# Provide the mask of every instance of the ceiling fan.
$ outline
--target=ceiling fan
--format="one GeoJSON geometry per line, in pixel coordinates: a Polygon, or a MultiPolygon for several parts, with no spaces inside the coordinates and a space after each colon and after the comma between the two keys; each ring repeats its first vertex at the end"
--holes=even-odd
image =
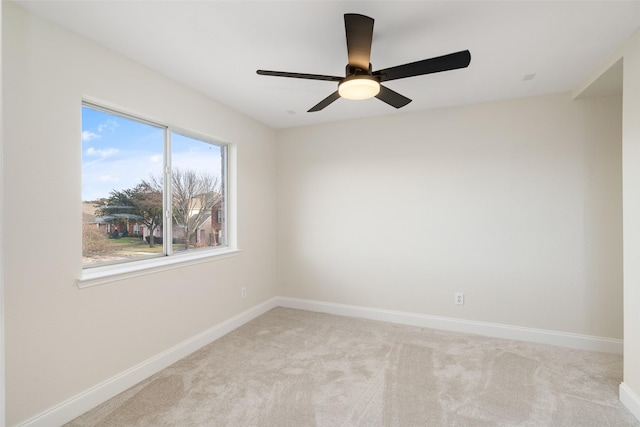
{"type": "Polygon", "coordinates": [[[261,75],[338,82],[338,89],[330,95],[311,108],[308,112],[320,111],[341,97],[349,99],[366,99],[374,97],[396,108],[400,108],[410,103],[410,99],[382,85],[382,82],[468,67],[471,57],[469,50],[460,51],[446,55],[409,63],[372,72],[370,56],[373,32],[374,19],[360,14],[344,14],[348,58],[348,62],[345,73],[345,77],[264,70],[257,70],[257,74],[261,75]]]}

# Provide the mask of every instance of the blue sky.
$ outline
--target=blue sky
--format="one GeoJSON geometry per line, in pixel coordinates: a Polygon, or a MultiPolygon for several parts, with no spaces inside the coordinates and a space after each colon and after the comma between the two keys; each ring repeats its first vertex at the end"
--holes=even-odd
{"type": "MultiPolygon", "coordinates": [[[[161,176],[163,162],[163,129],[83,106],[82,111],[82,201],[89,201],[108,196],[111,190],[122,190],[135,187],[142,179],[148,180],[150,175],[161,176]]],[[[219,147],[178,134],[172,133],[172,167],[206,172],[219,177],[221,164],[219,147]]]]}

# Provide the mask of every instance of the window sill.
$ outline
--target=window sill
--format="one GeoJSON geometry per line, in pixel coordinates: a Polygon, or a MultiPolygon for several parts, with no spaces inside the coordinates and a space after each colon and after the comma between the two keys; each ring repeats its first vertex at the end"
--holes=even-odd
{"type": "Polygon", "coordinates": [[[166,257],[166,256],[114,265],[108,265],[86,269],[83,269],[80,278],[77,279],[77,285],[80,289],[146,275],[168,270],[230,257],[238,255],[241,251],[237,249],[226,248],[228,249],[209,251],[197,251],[187,254],[179,254],[166,257]]]}

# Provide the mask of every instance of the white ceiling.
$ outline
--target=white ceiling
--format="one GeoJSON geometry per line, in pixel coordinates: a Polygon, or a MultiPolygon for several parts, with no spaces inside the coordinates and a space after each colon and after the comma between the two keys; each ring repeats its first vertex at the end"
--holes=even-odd
{"type": "Polygon", "coordinates": [[[229,106],[274,128],[282,128],[513,98],[573,90],[632,33],[640,27],[640,1],[351,1],[16,1],[22,6],[191,87],[229,106]],[[399,111],[376,99],[362,101],[338,100],[320,112],[306,113],[308,109],[337,89],[333,82],[259,76],[254,71],[262,69],[343,76],[347,60],[343,13],[360,13],[375,19],[371,62],[375,70],[467,49],[471,51],[472,59],[469,68],[387,82],[388,87],[412,99],[411,103],[399,111]]]}

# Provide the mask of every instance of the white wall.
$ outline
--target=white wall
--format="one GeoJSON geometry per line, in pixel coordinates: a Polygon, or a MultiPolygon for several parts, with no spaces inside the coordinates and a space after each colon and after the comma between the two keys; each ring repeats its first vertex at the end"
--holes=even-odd
{"type": "Polygon", "coordinates": [[[640,419],[640,349],[640,185],[640,31],[637,31],[624,50],[624,72],[623,103],[624,107],[623,120],[623,166],[624,210],[624,291],[625,298],[624,311],[624,383],[628,389],[626,404],[632,408],[636,417],[640,419]]]}
{"type": "Polygon", "coordinates": [[[639,420],[640,418],[640,353],[640,262],[640,193],[640,119],[640,30],[638,30],[621,46],[606,59],[575,91],[576,96],[581,96],[601,87],[600,81],[606,82],[620,72],[619,65],[622,61],[622,88],[623,100],[622,141],[623,198],[623,243],[624,341],[624,357],[623,382],[620,387],[620,399],[639,420]]]}
{"type": "Polygon", "coordinates": [[[622,338],[621,97],[573,101],[569,94],[556,95],[278,131],[279,247],[280,294],[285,296],[613,338],[622,338]],[[465,292],[465,306],[454,306],[454,292],[465,292]]]}
{"type": "Polygon", "coordinates": [[[6,350],[7,426],[23,421],[275,295],[275,143],[275,132],[189,89],[38,18],[10,2],[3,2],[4,122],[4,193],[3,230],[6,288],[6,350]],[[81,160],[80,155],[81,101],[84,94],[187,128],[237,143],[238,156],[238,243],[243,252],[234,257],[86,289],[78,289],[75,282],[81,270],[81,160]],[[240,287],[248,286],[248,298],[240,299],[240,287]]]}
{"type": "MultiPolygon", "coordinates": [[[[4,178],[0,182],[0,414],[5,414],[5,378],[4,321],[4,277],[3,234],[3,189],[4,178]]],[[[0,1],[0,111],[4,109],[3,100],[2,57],[2,48],[1,44],[2,26],[3,2],[0,1]]],[[[3,177],[3,153],[2,116],[0,113],[0,177],[3,177]]],[[[4,416],[0,416],[0,427],[5,427],[4,416]]]]}

